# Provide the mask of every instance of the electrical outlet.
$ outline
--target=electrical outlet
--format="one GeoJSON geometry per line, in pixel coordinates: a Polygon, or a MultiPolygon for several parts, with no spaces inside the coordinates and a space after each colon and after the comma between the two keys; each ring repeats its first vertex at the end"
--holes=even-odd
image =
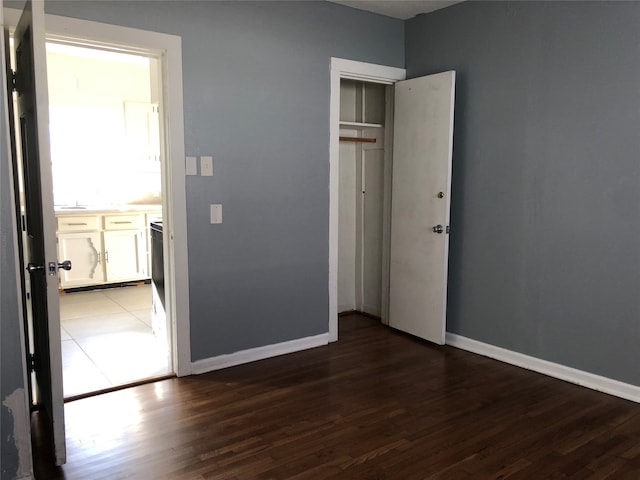
{"type": "Polygon", "coordinates": [[[222,204],[211,204],[210,207],[210,220],[211,224],[221,224],[222,222],[222,204]]]}

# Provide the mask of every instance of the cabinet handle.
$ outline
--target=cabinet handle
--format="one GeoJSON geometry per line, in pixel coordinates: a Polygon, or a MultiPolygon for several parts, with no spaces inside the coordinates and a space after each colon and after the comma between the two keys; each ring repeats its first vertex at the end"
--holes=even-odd
{"type": "Polygon", "coordinates": [[[131,221],[114,221],[109,223],[113,224],[130,224],[133,222],[131,221]]]}
{"type": "Polygon", "coordinates": [[[83,223],[67,223],[64,225],[71,226],[85,226],[88,224],[85,222],[81,222],[83,223]]]}

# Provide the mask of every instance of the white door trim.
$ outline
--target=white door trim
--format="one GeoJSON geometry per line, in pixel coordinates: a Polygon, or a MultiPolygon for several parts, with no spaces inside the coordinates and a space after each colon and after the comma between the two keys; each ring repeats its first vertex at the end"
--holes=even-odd
{"type": "Polygon", "coordinates": [[[340,91],[340,78],[347,78],[376,83],[391,84],[406,78],[406,70],[399,68],[366,63],[332,57],[330,69],[330,142],[329,229],[329,277],[328,281],[329,297],[329,342],[338,341],[338,238],[339,214],[339,141],[340,91]]]}
{"type": "MultiPolygon", "coordinates": [[[[186,191],[184,161],[185,156],[184,137],[181,37],[172,35],[47,14],[45,18],[47,39],[53,37],[58,40],[70,39],[77,43],[78,39],[86,40],[90,44],[98,43],[130,52],[153,53],[162,59],[163,68],[165,136],[166,142],[165,150],[167,159],[163,187],[163,214],[165,250],[168,244],[169,269],[171,273],[167,279],[166,291],[172,293],[173,301],[171,314],[173,333],[173,364],[178,376],[191,375],[191,369],[187,237],[186,204],[186,191]]],[[[19,10],[4,9],[6,25],[15,25],[19,16],[19,10]]]]}

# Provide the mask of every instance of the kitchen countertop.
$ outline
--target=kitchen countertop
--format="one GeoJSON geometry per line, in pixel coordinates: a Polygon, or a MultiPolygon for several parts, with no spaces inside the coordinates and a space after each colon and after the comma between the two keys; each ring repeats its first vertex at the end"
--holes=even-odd
{"type": "Polygon", "coordinates": [[[63,206],[56,206],[54,209],[56,215],[72,215],[95,214],[120,213],[132,213],[155,212],[161,211],[162,206],[157,204],[149,205],[132,205],[115,205],[93,206],[82,206],[78,207],[74,206],[67,207],[63,206]]]}

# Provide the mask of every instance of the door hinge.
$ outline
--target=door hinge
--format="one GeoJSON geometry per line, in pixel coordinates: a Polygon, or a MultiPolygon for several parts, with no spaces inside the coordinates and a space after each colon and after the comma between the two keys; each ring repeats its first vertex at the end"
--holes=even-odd
{"type": "Polygon", "coordinates": [[[11,73],[10,84],[11,91],[16,92],[18,92],[18,75],[16,71],[12,71],[11,73]]]}
{"type": "Polygon", "coordinates": [[[450,227],[448,224],[446,227],[446,234],[449,234],[450,232],[450,227]]]}
{"type": "Polygon", "coordinates": [[[27,366],[28,370],[31,372],[35,371],[36,367],[36,358],[34,354],[29,354],[27,358],[28,365],[27,366]]]}

